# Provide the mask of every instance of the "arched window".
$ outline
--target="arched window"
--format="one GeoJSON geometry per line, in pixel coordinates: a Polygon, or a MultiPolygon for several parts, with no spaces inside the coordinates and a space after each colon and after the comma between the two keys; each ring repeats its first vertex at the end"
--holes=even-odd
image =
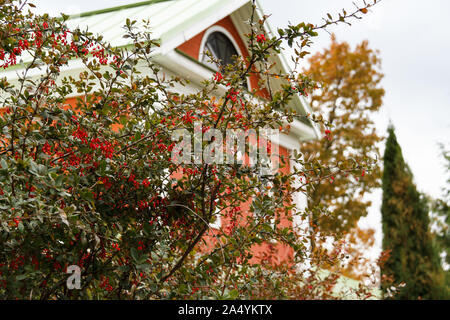
{"type": "MultiPolygon", "coordinates": [[[[200,49],[200,55],[199,60],[213,69],[219,71],[221,66],[225,66],[234,63],[233,56],[237,56],[241,55],[240,49],[237,44],[234,40],[229,32],[225,29],[219,26],[215,25],[206,31],[200,49]],[[215,59],[219,60],[219,65],[212,62],[210,58],[206,53],[206,51],[209,51],[215,59]]],[[[249,81],[246,79],[243,84],[247,89],[250,89],[249,81]]]]}
{"type": "MultiPolygon", "coordinates": [[[[225,65],[233,63],[232,57],[239,55],[234,45],[226,35],[219,31],[214,31],[208,35],[204,47],[204,51],[208,51],[212,54],[214,58],[220,60],[220,65],[225,65]]],[[[205,54],[203,54],[202,62],[207,63],[209,66],[211,63],[209,57],[205,54]]]]}

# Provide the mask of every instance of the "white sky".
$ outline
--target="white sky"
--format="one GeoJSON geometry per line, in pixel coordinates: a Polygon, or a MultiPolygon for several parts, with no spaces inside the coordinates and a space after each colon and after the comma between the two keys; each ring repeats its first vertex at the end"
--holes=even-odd
{"type": "MultiPolygon", "coordinates": [[[[439,155],[438,142],[450,143],[450,66],[449,62],[450,40],[448,33],[450,29],[450,0],[382,0],[361,20],[353,21],[351,26],[344,25],[331,27],[329,31],[334,32],[339,40],[344,40],[354,45],[368,38],[370,47],[380,50],[383,71],[385,75],[382,84],[386,91],[383,109],[376,117],[377,128],[384,136],[390,118],[396,128],[396,133],[404,155],[414,174],[419,190],[436,197],[441,195],[441,188],[445,186],[446,176],[442,159],[439,155]]],[[[354,8],[352,1],[361,4],[361,0],[259,0],[266,14],[271,14],[269,21],[273,29],[287,25],[288,21],[297,24],[303,21],[319,25],[328,12],[332,14],[341,12],[344,7],[348,13],[354,8]]],[[[139,0],[79,0],[75,1],[47,0],[34,0],[38,13],[47,12],[54,16],[61,12],[72,14],[136,2],[139,0]]],[[[368,216],[360,225],[376,228],[376,246],[381,247],[380,211],[381,192],[375,192],[372,197],[374,203],[368,216]]],[[[314,40],[314,44],[310,51],[314,53],[329,44],[330,40],[328,33],[322,32],[314,40]]]]}

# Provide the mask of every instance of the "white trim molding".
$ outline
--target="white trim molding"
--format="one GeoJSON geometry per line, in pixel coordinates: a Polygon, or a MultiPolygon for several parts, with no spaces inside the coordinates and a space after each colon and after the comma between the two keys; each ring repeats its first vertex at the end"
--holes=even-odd
{"type": "Polygon", "coordinates": [[[242,53],[238,44],[229,31],[221,26],[217,25],[213,25],[205,31],[200,46],[198,59],[201,63],[202,62],[204,57],[204,50],[207,39],[212,33],[217,32],[223,33],[232,43],[238,53],[238,54],[242,56],[242,53]]]}

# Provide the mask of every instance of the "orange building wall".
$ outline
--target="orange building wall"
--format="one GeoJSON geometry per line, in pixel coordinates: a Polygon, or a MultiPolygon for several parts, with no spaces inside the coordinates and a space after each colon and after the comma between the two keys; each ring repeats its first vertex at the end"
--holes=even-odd
{"type": "MultiPolygon", "coordinates": [[[[255,245],[253,249],[254,261],[255,262],[260,259],[266,259],[265,256],[267,253],[272,252],[274,257],[273,262],[278,264],[292,260],[294,251],[286,246],[278,243],[266,243],[259,245],[255,245]]],[[[200,58],[200,48],[206,29],[200,33],[184,43],[180,45],[177,49],[197,60],[200,58]]],[[[211,26],[220,26],[227,30],[233,37],[233,38],[238,45],[241,52],[244,57],[248,57],[249,53],[230,17],[228,16],[211,26]]],[[[259,79],[257,75],[253,74],[250,77],[250,85],[252,89],[256,89],[256,93],[264,98],[268,96],[267,90],[258,90],[258,83],[259,79]]],[[[217,241],[215,236],[219,231],[212,229],[206,237],[206,250],[213,248],[217,241]]],[[[251,199],[240,206],[243,212],[245,212],[244,217],[250,215],[249,209],[251,204],[251,199]]],[[[281,217],[280,227],[292,227],[292,223],[285,217],[281,217]]],[[[288,159],[289,157],[289,150],[280,146],[279,149],[280,155],[288,159]]],[[[285,167],[281,168],[280,171],[287,174],[290,173],[290,166],[288,161],[285,167]]],[[[221,224],[223,228],[230,223],[230,219],[222,217],[221,224]]]]}

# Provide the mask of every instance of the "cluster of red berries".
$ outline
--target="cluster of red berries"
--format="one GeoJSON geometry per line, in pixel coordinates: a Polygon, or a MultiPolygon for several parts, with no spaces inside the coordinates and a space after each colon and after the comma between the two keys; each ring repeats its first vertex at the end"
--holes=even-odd
{"type": "Polygon", "coordinates": [[[184,116],[182,118],[183,122],[187,124],[189,123],[193,123],[193,120],[197,120],[197,117],[193,116],[193,112],[190,110],[188,110],[184,116]]]}
{"type": "Polygon", "coordinates": [[[237,100],[237,96],[239,93],[239,91],[237,90],[235,91],[232,87],[229,91],[229,95],[228,93],[227,98],[231,100],[234,104],[237,100]]]}
{"type": "Polygon", "coordinates": [[[327,129],[326,131],[325,129],[325,136],[324,138],[330,141],[331,141],[331,131],[327,129]]]}
{"type": "Polygon", "coordinates": [[[266,38],[264,34],[260,34],[258,35],[257,36],[257,42],[262,43],[266,41],[266,38]]]}
{"type": "Polygon", "coordinates": [[[109,292],[113,291],[113,288],[109,282],[109,277],[103,277],[102,275],[102,282],[99,284],[100,288],[101,288],[109,292]]]}
{"type": "Polygon", "coordinates": [[[221,73],[220,72],[216,72],[215,77],[214,75],[214,80],[218,82],[222,81],[223,79],[223,77],[221,73]]]}

